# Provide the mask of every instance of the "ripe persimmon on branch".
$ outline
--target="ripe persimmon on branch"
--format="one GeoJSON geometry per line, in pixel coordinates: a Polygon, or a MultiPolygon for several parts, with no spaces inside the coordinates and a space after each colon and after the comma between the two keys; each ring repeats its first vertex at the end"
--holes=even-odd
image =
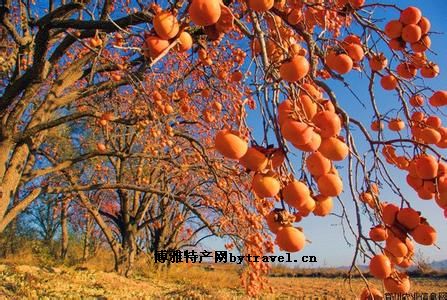
{"type": "MultiPolygon", "coordinates": [[[[237,247],[240,252],[257,256],[275,249],[269,232],[274,234],[280,250],[298,252],[306,246],[306,228],[296,228],[293,224],[313,214],[320,217],[335,215],[340,218],[344,234],[353,236],[356,245],[350,272],[360,272],[359,259],[370,259],[370,273],[383,281],[386,291],[408,292],[411,283],[403,270],[412,265],[415,244],[430,245],[436,244],[436,232],[424,214],[417,212],[389,168],[398,167],[421,199],[434,199],[441,209],[447,209],[447,166],[441,150],[447,148],[447,132],[439,109],[447,104],[447,91],[433,91],[425,82],[439,75],[439,66],[431,61],[432,53],[430,20],[416,7],[405,7],[361,0],[308,1],[300,0],[247,0],[229,1],[211,0],[130,2],[110,1],[87,1],[56,4],[49,0],[47,10],[17,1],[7,0],[0,8],[1,51],[0,88],[0,177],[2,192],[0,203],[0,232],[42,193],[76,194],[77,209],[88,211],[107,241],[115,257],[115,269],[128,276],[138,253],[168,247],[194,245],[211,235],[229,237],[228,248],[237,247]],[[374,118],[368,123],[338,99],[349,94],[374,118]],[[376,96],[378,88],[397,100],[385,111],[376,96]],[[394,192],[399,202],[387,203],[380,200],[380,189],[394,192]],[[382,22],[375,17],[376,8],[387,11],[391,19],[382,22]],[[342,210],[340,214],[333,213],[333,198],[338,198],[342,210]],[[355,208],[355,217],[348,215],[348,206],[355,208]],[[361,92],[357,86],[359,81],[366,83],[361,92]],[[371,220],[374,226],[369,232],[365,231],[371,220]]],[[[242,278],[249,294],[254,295],[266,287],[265,275],[270,267],[263,263],[248,262],[242,278]]],[[[380,292],[363,279],[367,286],[361,297],[380,292]]]]}

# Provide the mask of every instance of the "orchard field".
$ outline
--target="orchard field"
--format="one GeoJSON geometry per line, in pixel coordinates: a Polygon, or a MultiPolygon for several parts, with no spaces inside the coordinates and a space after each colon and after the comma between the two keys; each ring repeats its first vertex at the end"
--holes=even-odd
{"type": "Polygon", "coordinates": [[[239,297],[298,298],[302,296],[384,299],[385,293],[443,292],[447,289],[444,272],[447,267],[447,160],[446,75],[445,1],[334,0],[2,0],[0,4],[0,296],[15,298],[64,297],[131,298],[230,298],[239,297]],[[313,265],[304,266],[318,278],[273,276],[279,267],[266,261],[253,261],[241,257],[279,255],[294,255],[284,270],[297,270],[298,257],[314,257],[313,265]],[[217,251],[241,256],[240,265],[198,267],[190,263],[198,258],[197,252],[214,262],[217,251]]]}

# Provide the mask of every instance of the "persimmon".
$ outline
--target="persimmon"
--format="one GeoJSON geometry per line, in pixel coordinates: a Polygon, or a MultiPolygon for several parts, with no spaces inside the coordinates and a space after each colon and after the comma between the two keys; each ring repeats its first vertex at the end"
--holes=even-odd
{"type": "Polygon", "coordinates": [[[303,249],[305,245],[305,237],[302,231],[290,226],[280,228],[277,232],[276,237],[276,242],[280,249],[289,252],[297,252],[303,249]]]}
{"type": "Polygon", "coordinates": [[[425,78],[434,78],[438,76],[440,72],[439,66],[437,64],[430,62],[426,64],[421,68],[421,76],[425,78]]]}
{"type": "Polygon", "coordinates": [[[399,156],[395,158],[396,164],[396,166],[399,168],[403,170],[407,170],[407,169],[409,165],[409,160],[404,156],[399,156]]]}
{"type": "Polygon", "coordinates": [[[379,279],[384,279],[391,275],[392,270],[391,263],[389,259],[386,255],[380,254],[379,254],[372,257],[369,264],[369,270],[371,274],[375,277],[379,279]]]}
{"type": "Polygon", "coordinates": [[[388,225],[393,225],[396,219],[398,211],[399,211],[399,207],[391,203],[388,203],[383,206],[382,213],[384,223],[388,225]]]}
{"type": "Polygon", "coordinates": [[[333,206],[333,202],[332,198],[327,196],[322,195],[318,195],[314,197],[316,205],[314,210],[313,211],[314,215],[323,217],[328,215],[332,210],[333,206]]]}
{"type": "Polygon", "coordinates": [[[417,225],[410,233],[414,240],[416,242],[419,244],[429,246],[435,244],[437,239],[437,233],[435,229],[429,225],[425,223],[420,223],[422,224],[417,225]]]}
{"type": "Polygon", "coordinates": [[[429,193],[435,193],[436,191],[436,187],[435,183],[431,180],[424,180],[423,183],[422,188],[429,193]]]}
{"type": "Polygon", "coordinates": [[[409,100],[410,105],[414,107],[418,107],[423,106],[424,102],[425,102],[423,96],[422,96],[418,94],[414,94],[409,100]]]}
{"type": "Polygon", "coordinates": [[[345,45],[346,44],[355,44],[362,45],[362,43],[360,37],[356,35],[351,34],[351,35],[346,36],[343,41],[345,45]]]}
{"type": "Polygon", "coordinates": [[[193,40],[191,36],[188,32],[184,31],[182,32],[181,32],[178,38],[179,40],[179,42],[177,46],[177,50],[180,52],[185,52],[191,49],[193,44],[193,40]]]}
{"type": "Polygon", "coordinates": [[[104,119],[100,119],[99,122],[100,125],[102,126],[106,126],[108,123],[108,121],[104,119]]]}
{"type": "Polygon", "coordinates": [[[345,50],[350,58],[355,62],[359,62],[363,60],[365,53],[364,55],[364,51],[361,45],[352,43],[345,46],[344,47],[345,50]]]}
{"type": "Polygon", "coordinates": [[[429,99],[430,106],[431,105],[437,107],[447,105],[447,91],[437,91],[433,93],[433,94],[429,99]]]}
{"type": "MultiPolygon", "coordinates": [[[[415,52],[412,54],[410,54],[409,61],[410,62],[418,69],[422,68],[423,65],[426,64],[427,60],[424,52],[415,52]]],[[[417,42],[420,43],[423,39],[422,37],[421,40],[417,42]]]]}
{"type": "Polygon", "coordinates": [[[442,125],[442,119],[437,116],[431,115],[426,118],[425,123],[426,125],[436,129],[440,128],[442,125]]]}
{"type": "Polygon", "coordinates": [[[423,15],[418,23],[418,25],[421,29],[422,34],[426,34],[430,31],[431,25],[430,21],[425,17],[423,15]]]}
{"type": "Polygon", "coordinates": [[[438,163],[436,159],[433,156],[429,155],[422,155],[416,159],[416,172],[419,178],[424,179],[432,179],[436,177],[437,176],[438,168],[438,163]]]}
{"type": "Polygon", "coordinates": [[[282,194],[285,202],[289,205],[293,207],[298,208],[304,204],[309,199],[310,195],[310,190],[303,182],[295,180],[285,186],[282,190],[282,194]]]}
{"type": "Polygon", "coordinates": [[[365,0],[348,0],[348,2],[354,9],[358,9],[364,5],[365,0]]]}
{"type": "Polygon", "coordinates": [[[408,249],[404,242],[403,242],[398,238],[393,236],[389,236],[386,240],[386,242],[385,251],[390,253],[391,254],[396,257],[403,257],[407,255],[408,251],[408,249]]]}
{"type": "Polygon", "coordinates": [[[320,129],[319,134],[320,134],[322,138],[327,138],[339,135],[339,134],[341,130],[341,121],[339,117],[336,113],[329,111],[322,111],[318,113],[313,117],[312,122],[320,129]]]}
{"type": "Polygon", "coordinates": [[[99,36],[95,36],[95,37],[90,39],[89,42],[90,46],[94,48],[101,47],[103,45],[103,41],[102,40],[99,36]]]}
{"type": "Polygon", "coordinates": [[[313,129],[305,123],[301,122],[294,121],[289,119],[289,120],[284,121],[281,127],[281,131],[285,139],[286,139],[294,144],[298,145],[302,145],[306,144],[310,141],[312,137],[313,129]]]}
{"type": "Polygon", "coordinates": [[[306,166],[309,171],[313,176],[318,177],[324,174],[328,174],[331,169],[331,161],[325,157],[319,152],[317,151],[308,156],[306,160],[306,166]]]}
{"type": "Polygon", "coordinates": [[[335,197],[341,195],[341,194],[343,190],[343,183],[339,176],[334,174],[325,174],[318,177],[317,182],[318,188],[321,194],[325,196],[330,196],[335,197]]]}
{"type": "Polygon", "coordinates": [[[397,257],[393,255],[388,251],[387,252],[385,248],[385,252],[386,254],[389,258],[393,266],[395,265],[399,265],[400,264],[404,261],[404,257],[397,257]]]}
{"type": "Polygon", "coordinates": [[[294,110],[292,101],[291,101],[287,99],[279,104],[278,107],[278,122],[282,128],[284,122],[288,120],[290,120],[290,116],[293,111],[294,110]]]}
{"type": "Polygon", "coordinates": [[[391,39],[399,38],[400,37],[402,33],[403,25],[399,20],[390,20],[385,26],[384,30],[386,35],[391,39]]]}
{"type": "Polygon", "coordinates": [[[168,115],[168,114],[172,114],[174,112],[174,108],[169,104],[165,104],[167,105],[164,105],[163,110],[164,113],[168,115]]]}
{"type": "Polygon", "coordinates": [[[385,57],[383,53],[379,53],[381,54],[374,54],[369,60],[369,65],[372,70],[377,72],[382,70],[388,65],[388,61],[386,57],[385,57]]]}
{"type": "Polygon", "coordinates": [[[107,121],[112,121],[114,119],[114,115],[113,112],[105,112],[107,113],[103,113],[101,116],[101,119],[107,121]]]}
{"type": "Polygon", "coordinates": [[[419,8],[413,6],[409,6],[411,7],[408,7],[402,11],[401,12],[399,21],[403,23],[404,24],[418,24],[422,17],[422,14],[419,8]]]}
{"type": "Polygon", "coordinates": [[[115,82],[119,82],[122,78],[121,75],[115,72],[114,71],[111,75],[111,80],[115,82]]]}
{"type": "Polygon", "coordinates": [[[368,287],[370,288],[364,288],[361,293],[360,296],[360,300],[381,300],[383,299],[383,295],[377,288],[373,287],[368,287]]]}
{"type": "Polygon", "coordinates": [[[380,83],[384,90],[393,90],[397,88],[398,82],[395,76],[391,75],[386,75],[381,77],[380,83]]]}
{"type": "Polygon", "coordinates": [[[270,175],[258,173],[253,178],[252,185],[254,192],[255,190],[256,195],[262,198],[272,197],[278,194],[280,190],[280,183],[277,179],[270,175]]]}
{"type": "Polygon", "coordinates": [[[168,40],[173,38],[178,34],[179,30],[179,25],[177,19],[171,12],[167,11],[162,11],[164,12],[157,13],[154,18],[153,21],[154,30],[159,37],[163,39],[168,40]]]}
{"type": "Polygon", "coordinates": [[[321,145],[322,140],[321,135],[315,132],[312,132],[312,135],[310,140],[308,143],[301,145],[296,144],[292,143],[293,146],[302,151],[307,152],[314,152],[318,150],[321,145]]]}
{"type": "Polygon", "coordinates": [[[336,112],[335,107],[331,100],[327,100],[323,99],[320,103],[324,110],[334,112],[336,112]]]}
{"type": "Polygon", "coordinates": [[[419,198],[423,200],[432,200],[434,198],[435,194],[423,188],[421,188],[416,190],[417,193],[419,198]]]}
{"type": "Polygon", "coordinates": [[[384,241],[388,238],[388,234],[386,228],[380,225],[379,225],[370,229],[369,233],[369,237],[374,241],[379,242],[384,241]]]}
{"type": "Polygon", "coordinates": [[[102,153],[106,152],[107,151],[107,147],[102,143],[97,143],[96,146],[97,146],[97,150],[102,153]]]}
{"type": "MultiPolygon", "coordinates": [[[[437,176],[438,180],[445,176],[447,173],[447,163],[446,163],[442,161],[438,163],[438,172],[437,176]]],[[[445,134],[447,137],[447,128],[443,127],[438,129],[442,129],[446,131],[445,134]]],[[[444,135],[443,136],[444,138],[444,135]]]]}
{"type": "Polygon", "coordinates": [[[274,0],[248,0],[248,7],[253,10],[259,12],[265,12],[269,10],[273,7],[274,3],[274,0]]]}
{"type": "Polygon", "coordinates": [[[402,78],[410,79],[416,76],[417,72],[417,70],[414,65],[407,63],[402,63],[397,66],[396,70],[399,76],[404,77],[402,78]]]}
{"type": "Polygon", "coordinates": [[[215,111],[219,112],[221,111],[223,107],[222,104],[216,101],[214,102],[213,102],[212,106],[214,110],[217,110],[215,111]]]}
{"type": "Polygon", "coordinates": [[[318,106],[316,102],[317,101],[312,100],[309,96],[305,94],[300,94],[298,102],[297,107],[299,111],[303,112],[307,119],[310,120],[317,114],[318,106]]]}
{"type": "Polygon", "coordinates": [[[270,231],[276,234],[280,228],[282,228],[283,225],[279,222],[279,212],[282,211],[278,209],[274,209],[268,214],[267,214],[265,218],[270,231]]]}
{"type": "Polygon", "coordinates": [[[427,35],[423,35],[417,42],[411,43],[411,49],[415,52],[420,53],[428,50],[431,46],[431,40],[429,36],[427,35]]]}
{"type": "Polygon", "coordinates": [[[300,88],[304,93],[308,95],[314,99],[319,99],[323,97],[323,95],[320,89],[321,88],[319,88],[313,84],[307,83],[303,83],[300,88]]]}
{"type": "Polygon", "coordinates": [[[228,158],[233,159],[239,159],[245,155],[248,150],[248,146],[246,142],[238,136],[228,130],[221,130],[216,134],[215,141],[215,146],[218,151],[223,155],[228,158]]]}
{"type": "Polygon", "coordinates": [[[192,0],[189,7],[188,12],[190,17],[193,22],[199,26],[209,26],[215,24],[219,19],[221,15],[221,5],[219,0],[192,0]]]}
{"type": "Polygon", "coordinates": [[[260,171],[264,170],[267,166],[268,162],[268,159],[264,154],[253,147],[249,147],[247,151],[244,156],[243,156],[239,159],[239,163],[247,169],[254,171],[260,171]]]}
{"type": "Polygon", "coordinates": [[[411,286],[408,275],[407,274],[396,271],[392,276],[386,278],[383,282],[386,290],[391,293],[400,294],[404,294],[409,292],[411,286]]]}
{"type": "Polygon", "coordinates": [[[331,137],[322,140],[320,148],[318,149],[321,153],[322,155],[331,160],[336,161],[340,161],[345,159],[349,153],[349,149],[347,145],[342,141],[339,139],[335,137],[331,137]]]}
{"type": "Polygon", "coordinates": [[[407,256],[403,258],[403,260],[399,263],[397,265],[402,268],[408,268],[412,266],[413,264],[413,257],[411,255],[407,255],[407,256]]]}
{"type": "Polygon", "coordinates": [[[164,51],[169,47],[169,41],[163,39],[157,36],[153,35],[150,35],[146,37],[145,42],[145,46],[147,49],[144,54],[148,57],[155,58],[157,57],[164,51]]]}
{"type": "Polygon", "coordinates": [[[387,231],[388,229],[389,236],[395,237],[401,241],[405,242],[405,246],[406,245],[407,233],[401,226],[397,226],[397,224],[393,224],[395,225],[388,226],[387,231]]]}
{"type": "Polygon", "coordinates": [[[352,70],[353,65],[353,61],[352,58],[347,55],[342,53],[337,55],[333,54],[329,54],[327,57],[327,63],[330,68],[340,74],[345,74],[352,70]]]}
{"type": "Polygon", "coordinates": [[[371,207],[374,207],[375,205],[374,201],[375,202],[373,194],[369,192],[362,192],[361,194],[360,192],[359,198],[360,200],[371,207]]]}
{"type": "Polygon", "coordinates": [[[406,25],[402,30],[402,39],[406,42],[410,43],[414,43],[420,40],[422,36],[422,32],[420,27],[418,25],[412,24],[408,24],[410,25],[406,25]]]}
{"type": "Polygon", "coordinates": [[[384,124],[380,120],[376,120],[371,123],[371,128],[372,130],[377,132],[383,129],[384,128],[384,124]]]}
{"type": "Polygon", "coordinates": [[[388,128],[392,131],[400,131],[404,129],[405,127],[405,123],[400,119],[392,119],[388,124],[388,128]]]}
{"type": "Polygon", "coordinates": [[[424,120],[425,116],[425,114],[423,112],[417,111],[415,112],[411,115],[411,120],[416,122],[420,122],[424,120]]]}
{"type": "Polygon", "coordinates": [[[415,228],[420,222],[420,217],[418,212],[411,208],[403,208],[398,212],[397,217],[398,222],[406,228],[406,229],[411,230],[415,228]]]}
{"type": "Polygon", "coordinates": [[[426,144],[436,144],[440,142],[442,137],[441,138],[441,134],[435,129],[431,128],[429,128],[428,127],[421,130],[419,138],[426,144]]]}
{"type": "Polygon", "coordinates": [[[447,192],[447,177],[446,175],[442,175],[437,179],[437,183],[438,191],[441,193],[447,192]]]}
{"type": "Polygon", "coordinates": [[[406,46],[406,42],[400,38],[395,38],[397,39],[391,39],[388,43],[389,47],[393,50],[398,51],[402,51],[404,50],[406,46]]]}
{"type": "Polygon", "coordinates": [[[299,80],[306,76],[309,71],[310,66],[308,60],[304,56],[296,55],[294,57],[287,61],[281,64],[280,69],[279,68],[281,78],[289,82],[294,82],[299,80]]]}
{"type": "Polygon", "coordinates": [[[447,192],[440,192],[435,195],[435,201],[438,206],[443,209],[446,209],[447,207],[447,192]]]}
{"type": "Polygon", "coordinates": [[[234,71],[231,75],[231,81],[235,82],[239,82],[243,79],[243,75],[241,71],[239,70],[234,71]]]}
{"type": "Polygon", "coordinates": [[[305,217],[315,210],[316,206],[316,202],[312,197],[308,197],[307,200],[298,207],[297,208],[302,216],[305,217]]]}

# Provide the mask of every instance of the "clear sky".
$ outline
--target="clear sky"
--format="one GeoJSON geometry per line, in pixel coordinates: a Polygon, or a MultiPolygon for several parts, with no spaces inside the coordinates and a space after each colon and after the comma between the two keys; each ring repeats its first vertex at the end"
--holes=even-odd
{"type": "MultiPolygon", "coordinates": [[[[302,264],[301,266],[309,267],[332,266],[345,266],[351,263],[355,247],[349,247],[344,239],[339,218],[335,216],[328,216],[324,218],[311,215],[298,224],[303,227],[306,237],[313,242],[307,245],[304,250],[295,255],[299,258],[303,255],[316,255],[318,260],[318,264],[302,264]]],[[[436,53],[430,53],[428,58],[439,64],[441,71],[441,75],[427,82],[433,89],[446,89],[447,75],[447,61],[445,53],[447,46],[447,38],[443,33],[447,29],[445,13],[447,9],[447,1],[443,0],[420,1],[409,0],[405,1],[398,1],[398,5],[403,8],[412,5],[420,7],[424,15],[430,19],[432,26],[431,30],[441,34],[432,34],[432,50],[436,53]]],[[[414,191],[408,187],[405,181],[406,173],[392,166],[388,166],[392,176],[401,184],[402,190],[413,207],[420,211],[438,231],[438,240],[437,244],[441,249],[417,245],[416,252],[420,249],[424,257],[430,260],[442,260],[447,259],[447,220],[443,217],[443,212],[434,201],[426,201],[419,199],[414,191]]],[[[367,96],[362,101],[367,107],[366,111],[348,90],[338,83],[330,82],[330,86],[336,93],[340,104],[347,112],[368,125],[372,117],[371,105],[367,96]]],[[[386,112],[392,107],[398,107],[396,93],[383,91],[377,81],[375,91],[379,108],[382,113],[386,112]]],[[[367,81],[363,79],[360,72],[352,72],[346,77],[353,88],[361,98],[366,94],[367,81]]],[[[254,135],[259,137],[262,124],[259,115],[255,112],[250,115],[249,124],[254,130],[254,135]]],[[[352,213],[354,206],[349,194],[345,192],[341,197],[347,209],[351,213],[353,226],[356,222],[355,217],[352,213]]],[[[391,191],[384,189],[381,193],[380,199],[400,204],[399,199],[391,191]]],[[[378,9],[375,15],[380,18],[396,19],[400,16],[395,10],[390,13],[378,9]]],[[[223,250],[223,243],[215,239],[207,241],[206,246],[214,250],[223,250]]],[[[339,203],[335,200],[334,213],[338,214],[342,211],[339,203]]],[[[368,218],[365,216],[363,225],[366,230],[371,226],[367,222],[368,218]]],[[[346,168],[340,169],[340,174],[345,175],[346,168]]],[[[359,134],[357,141],[358,145],[362,144],[359,134]]],[[[440,152],[445,155],[447,151],[441,149],[440,152]]],[[[394,3],[397,1],[379,1],[383,2],[394,3]]],[[[447,119],[443,118],[445,125],[447,125],[447,119]]],[[[379,24],[382,28],[386,21],[379,24]]],[[[445,114],[445,107],[440,110],[445,114]]],[[[350,242],[354,241],[351,237],[350,242]]],[[[345,187],[347,183],[345,179],[345,187]]]]}

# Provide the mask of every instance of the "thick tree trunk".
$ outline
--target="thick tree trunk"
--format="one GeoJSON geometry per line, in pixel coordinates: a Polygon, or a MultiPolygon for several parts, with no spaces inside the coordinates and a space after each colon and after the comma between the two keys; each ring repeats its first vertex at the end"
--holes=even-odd
{"type": "Polygon", "coordinates": [[[119,256],[115,256],[115,271],[122,275],[127,277],[131,276],[134,268],[134,265],[137,252],[137,248],[135,230],[130,230],[132,231],[127,231],[124,235],[123,240],[124,242],[120,252],[119,256]]]}
{"type": "Polygon", "coordinates": [[[8,224],[18,216],[40,193],[40,189],[35,190],[28,196],[8,211],[12,199],[16,197],[17,192],[23,170],[26,164],[29,153],[29,149],[27,145],[23,144],[15,147],[12,155],[10,159],[8,159],[10,153],[14,146],[11,142],[4,141],[0,143],[0,178],[1,182],[0,191],[0,234],[5,229],[8,224]]]}
{"type": "Polygon", "coordinates": [[[63,199],[61,203],[61,249],[60,258],[64,260],[66,258],[68,250],[68,244],[69,240],[68,233],[68,212],[67,214],[68,199],[63,199]]]}

